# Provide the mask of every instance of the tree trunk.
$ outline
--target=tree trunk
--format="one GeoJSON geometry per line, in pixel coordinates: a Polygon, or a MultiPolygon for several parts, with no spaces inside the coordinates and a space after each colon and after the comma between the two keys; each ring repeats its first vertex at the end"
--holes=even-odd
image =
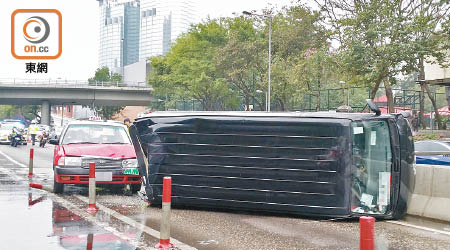
{"type": "MultiPolygon", "coordinates": [[[[426,126],[424,118],[424,104],[425,96],[424,83],[422,82],[420,82],[421,90],[420,95],[420,119],[422,127],[423,130],[424,128],[425,130],[426,126]]],[[[420,81],[420,79],[418,80],[420,81]]]]}
{"type": "Polygon", "coordinates": [[[320,107],[321,97],[321,83],[319,78],[318,85],[318,89],[317,100],[316,111],[320,111],[321,105],[320,107]]]}
{"type": "Polygon", "coordinates": [[[385,77],[383,71],[378,77],[375,83],[375,85],[373,89],[371,90],[370,97],[373,101],[375,97],[380,85],[382,81],[385,77]]]}
{"type": "Polygon", "coordinates": [[[425,83],[423,84],[426,91],[430,100],[431,100],[433,108],[435,113],[435,117],[437,121],[438,125],[438,129],[441,130],[443,129],[441,118],[438,110],[437,107],[435,100],[432,95],[429,89],[428,84],[425,83]]]}
{"type": "MultiPolygon", "coordinates": [[[[428,85],[425,81],[424,61],[424,59],[422,55],[419,59],[419,80],[421,84],[426,91],[430,100],[431,100],[433,108],[435,113],[435,117],[437,121],[438,125],[438,129],[443,129],[442,124],[442,122],[439,114],[438,109],[436,105],[436,102],[431,93],[429,89],[428,85]]],[[[431,120],[431,115],[430,118],[431,120]]]]}
{"type": "Polygon", "coordinates": [[[250,97],[247,93],[245,96],[245,111],[250,111],[249,103],[250,101],[250,97]]]}
{"type": "Polygon", "coordinates": [[[281,109],[282,111],[286,111],[286,109],[284,101],[282,99],[278,99],[278,100],[280,104],[281,109]]]}
{"type": "Polygon", "coordinates": [[[385,90],[386,92],[387,102],[389,113],[395,113],[395,109],[393,99],[393,95],[392,90],[390,84],[386,78],[384,81],[385,90]]]}

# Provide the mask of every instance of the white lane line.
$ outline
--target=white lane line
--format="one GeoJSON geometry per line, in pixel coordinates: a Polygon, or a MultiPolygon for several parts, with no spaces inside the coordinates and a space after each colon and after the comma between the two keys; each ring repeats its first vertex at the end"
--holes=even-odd
{"type": "MultiPolygon", "coordinates": [[[[99,203],[96,203],[97,207],[104,212],[109,215],[114,217],[119,220],[136,228],[145,232],[151,236],[159,239],[160,232],[153,229],[134,220],[106,207],[99,203]]],[[[183,250],[194,250],[198,248],[190,246],[178,240],[171,238],[171,243],[173,243],[176,248],[183,250]]],[[[27,167],[27,166],[16,161],[1,151],[0,150],[0,154],[2,155],[12,162],[23,167],[27,167]]],[[[78,195],[74,196],[86,203],[90,203],[89,202],[88,198],[78,195]]],[[[25,177],[21,177],[17,175],[13,174],[15,178],[21,179],[25,179],[25,177]]],[[[48,193],[53,197],[61,198],[57,196],[52,193],[48,193]]]]}
{"type": "Polygon", "coordinates": [[[17,165],[18,165],[22,167],[24,168],[28,167],[26,165],[19,162],[15,160],[0,150],[0,154],[2,155],[10,161],[17,165]]]}
{"type": "MultiPolygon", "coordinates": [[[[160,236],[160,232],[140,223],[111,209],[108,208],[98,203],[96,203],[97,207],[101,209],[104,212],[115,218],[124,222],[137,228],[158,239],[159,239],[160,236]]],[[[173,238],[169,239],[175,246],[177,248],[185,250],[193,250],[198,248],[196,248],[188,245],[180,241],[173,238]]],[[[86,203],[88,203],[89,199],[85,197],[78,195],[74,196],[86,203]]]]}
{"type": "Polygon", "coordinates": [[[431,232],[436,233],[442,234],[450,236],[450,232],[425,227],[411,224],[405,222],[395,221],[387,221],[385,222],[395,224],[407,227],[409,227],[422,230],[431,232]]]}

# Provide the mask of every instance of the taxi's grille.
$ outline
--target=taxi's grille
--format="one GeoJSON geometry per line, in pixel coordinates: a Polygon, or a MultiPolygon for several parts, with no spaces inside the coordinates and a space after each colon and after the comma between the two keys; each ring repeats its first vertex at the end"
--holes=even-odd
{"type": "Polygon", "coordinates": [[[122,168],[122,160],[106,159],[102,158],[98,158],[92,159],[93,158],[88,158],[86,159],[82,159],[82,168],[89,168],[89,163],[94,161],[96,169],[97,168],[107,169],[114,168],[122,168]]]}

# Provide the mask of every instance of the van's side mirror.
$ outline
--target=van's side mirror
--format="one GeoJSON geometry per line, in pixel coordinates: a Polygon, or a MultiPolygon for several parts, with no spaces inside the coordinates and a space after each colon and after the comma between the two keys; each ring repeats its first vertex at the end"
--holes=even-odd
{"type": "Polygon", "coordinates": [[[57,139],[51,139],[50,138],[49,143],[53,145],[58,145],[59,144],[59,140],[57,139]]]}

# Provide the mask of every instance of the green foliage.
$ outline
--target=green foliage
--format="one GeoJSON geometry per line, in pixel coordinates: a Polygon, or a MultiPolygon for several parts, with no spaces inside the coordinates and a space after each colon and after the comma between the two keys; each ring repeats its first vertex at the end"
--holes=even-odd
{"type": "Polygon", "coordinates": [[[441,136],[440,134],[432,133],[422,133],[424,134],[417,133],[413,138],[414,141],[431,140],[437,140],[441,138],[441,136]]]}
{"type": "Polygon", "coordinates": [[[94,77],[88,79],[88,82],[92,84],[93,83],[104,83],[106,84],[112,82],[121,82],[122,80],[122,75],[121,75],[117,73],[110,72],[108,67],[101,67],[103,68],[98,68],[95,73],[94,77]]]}
{"type": "MultiPolygon", "coordinates": [[[[166,101],[170,109],[177,100],[196,99],[201,101],[205,110],[230,110],[241,109],[239,101],[243,100],[245,105],[255,104],[260,111],[265,109],[265,96],[268,86],[268,48],[269,18],[263,18],[238,16],[234,18],[210,20],[192,27],[190,31],[177,40],[165,57],[155,57],[151,59],[152,72],[149,82],[155,90],[154,94],[157,98],[166,101]]],[[[309,83],[300,80],[304,72],[291,70],[304,62],[304,52],[309,48],[326,45],[327,35],[326,29],[319,23],[320,15],[303,6],[293,6],[273,15],[272,28],[272,48],[271,93],[272,103],[282,110],[288,110],[287,106],[292,106],[309,83]]]]}
{"type": "Polygon", "coordinates": [[[3,119],[23,118],[27,120],[32,120],[39,116],[38,113],[40,110],[40,106],[38,105],[26,105],[22,106],[10,105],[0,105],[0,120],[3,119]]]}
{"type": "MultiPolygon", "coordinates": [[[[359,1],[347,0],[316,0],[320,7],[317,12],[297,0],[299,4],[279,10],[263,10],[264,16],[240,16],[211,20],[192,26],[190,30],[177,40],[165,57],[151,57],[152,72],[148,83],[155,89],[153,93],[158,101],[154,107],[173,109],[178,101],[184,100],[201,102],[204,110],[231,110],[242,109],[241,102],[245,105],[254,104],[256,109],[264,110],[268,85],[268,41],[270,23],[272,28],[271,79],[271,110],[287,110],[298,107],[307,100],[312,104],[311,109],[323,110],[325,106],[345,105],[348,88],[351,93],[350,106],[364,107],[366,97],[374,98],[379,88],[384,87],[391,109],[393,109],[393,87],[416,88],[415,79],[420,68],[419,58],[434,58],[435,62],[445,64],[444,51],[450,47],[449,37],[450,23],[448,1],[424,0],[359,1]],[[347,84],[340,85],[341,80],[347,84]]],[[[442,101],[438,95],[438,104],[442,101]]]]}
{"type": "Polygon", "coordinates": [[[110,120],[117,114],[122,111],[125,107],[123,106],[97,106],[96,109],[100,117],[104,118],[102,119],[110,120]]]}
{"type": "Polygon", "coordinates": [[[227,40],[227,31],[225,27],[224,20],[211,20],[206,23],[199,24],[191,28],[190,32],[183,35],[171,49],[165,57],[156,57],[152,58],[151,66],[153,70],[150,77],[149,82],[155,90],[154,95],[159,99],[165,100],[169,108],[173,106],[176,100],[193,99],[199,100],[205,110],[215,110],[234,109],[238,107],[237,94],[230,89],[223,75],[217,69],[215,60],[218,55],[218,50],[226,44],[227,40]]]}
{"type": "MultiPolygon", "coordinates": [[[[88,79],[88,82],[92,84],[92,83],[101,82],[105,83],[114,82],[119,82],[122,80],[122,76],[119,74],[110,72],[108,68],[107,67],[103,67],[98,69],[97,70],[94,77],[88,79]]],[[[113,116],[120,112],[124,109],[124,106],[96,106],[95,108],[99,115],[105,119],[112,119],[113,116]]]]}
{"type": "Polygon", "coordinates": [[[1,105],[0,108],[0,119],[8,119],[16,117],[19,111],[19,107],[18,106],[10,105],[1,105]]]}

